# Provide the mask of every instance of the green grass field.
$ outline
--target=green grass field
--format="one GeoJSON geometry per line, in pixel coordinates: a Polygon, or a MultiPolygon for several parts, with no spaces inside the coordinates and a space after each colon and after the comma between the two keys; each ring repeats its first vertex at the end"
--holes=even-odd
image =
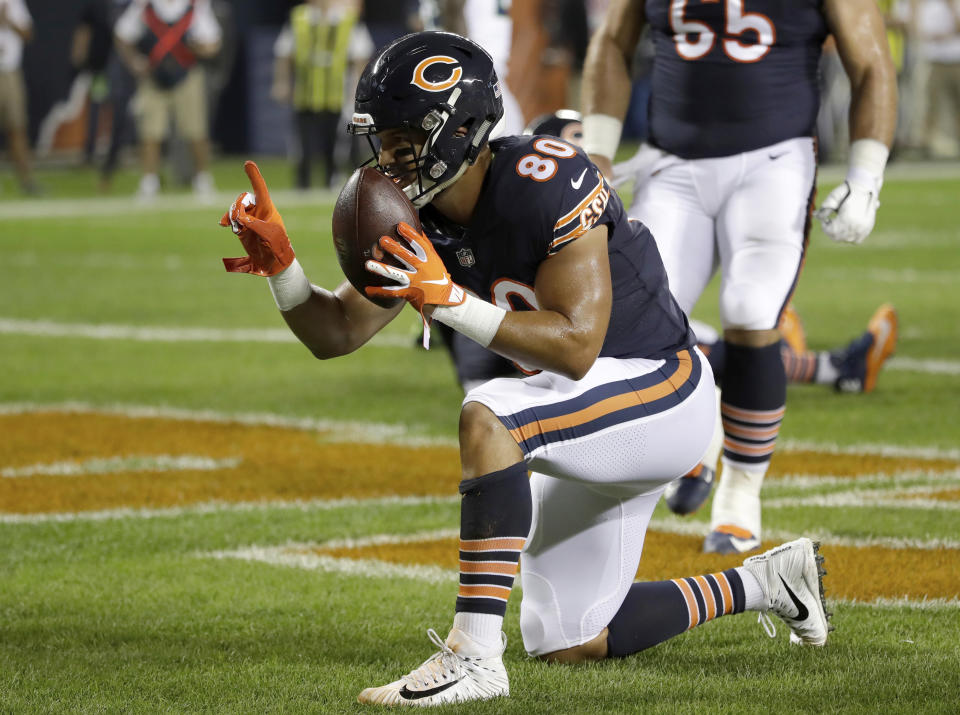
{"type": "MultiPolygon", "coordinates": [[[[399,677],[432,653],[425,628],[446,632],[451,618],[455,581],[286,566],[225,556],[219,552],[456,529],[459,513],[454,499],[323,501],[306,492],[289,498],[152,504],[122,496],[87,514],[43,505],[63,488],[82,493],[86,479],[108,489],[115,474],[163,482],[170,473],[123,467],[111,474],[51,475],[41,465],[88,464],[79,436],[52,428],[32,435],[0,436],[1,495],[33,495],[30,510],[0,500],[0,712],[352,712],[360,689],[399,677]]],[[[767,483],[763,524],[770,535],[813,533],[821,537],[830,571],[830,545],[905,549],[894,570],[909,583],[913,554],[931,554],[946,585],[878,598],[844,598],[834,602],[836,630],[825,650],[791,648],[783,630],[770,640],[750,615],[722,619],[634,657],[587,667],[547,667],[523,654],[515,596],[506,619],[511,698],[460,708],[463,712],[957,712],[960,707],[960,357],[960,169],[892,166],[888,174],[877,228],[862,246],[836,245],[815,229],[795,301],[814,349],[837,347],[863,331],[874,308],[889,300],[899,309],[901,333],[897,352],[871,395],[841,395],[821,386],[791,386],[781,438],[785,451],[807,449],[828,454],[936,456],[951,468],[876,467],[850,482],[841,471],[817,471],[767,483]]],[[[419,322],[409,310],[378,339],[348,358],[320,363],[289,337],[262,279],[225,273],[219,260],[242,250],[234,237],[215,223],[232,196],[246,188],[240,158],[216,165],[221,202],[199,206],[189,194],[173,192],[150,207],[95,195],[92,172],[41,171],[46,198],[20,200],[5,175],[0,224],[0,417],[15,420],[40,413],[120,414],[154,409],[167,416],[215,413],[218,418],[326,421],[316,430],[318,447],[332,429],[376,452],[383,444],[454,444],[461,395],[446,354],[413,348],[419,322]]],[[[330,288],[341,279],[328,230],[334,195],[292,193],[289,166],[270,159],[261,165],[310,280],[330,288]]],[[[699,533],[708,520],[708,508],[684,522],[659,506],[654,522],[677,533],[699,533]]],[[[866,558],[852,573],[829,573],[848,581],[884,579],[866,558]]],[[[142,456],[158,454],[132,417],[129,438],[142,456]]],[[[716,325],[716,291],[710,290],[694,315],[716,325]]],[[[100,435],[98,458],[130,457],[129,452],[110,452],[111,435],[100,435]]],[[[134,190],[135,175],[120,175],[116,193],[134,190]]],[[[821,196],[838,176],[826,171],[821,196]]]]}

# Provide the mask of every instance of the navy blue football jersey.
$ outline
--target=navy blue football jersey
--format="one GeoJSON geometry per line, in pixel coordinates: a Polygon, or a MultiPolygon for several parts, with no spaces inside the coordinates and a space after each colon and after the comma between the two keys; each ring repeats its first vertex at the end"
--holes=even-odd
{"type": "Polygon", "coordinates": [[[419,212],[423,227],[454,280],[479,297],[509,310],[538,309],[533,283],[540,265],[594,227],[607,225],[613,294],[612,313],[600,356],[664,358],[693,345],[694,339],[686,317],[670,293],[666,274],[652,234],[641,222],[628,220],[621,201],[583,152],[554,136],[517,136],[492,141],[493,159],[469,226],[453,225],[429,205],[419,212]]]}
{"type": "Polygon", "coordinates": [[[819,0],[646,0],[645,12],[655,46],[649,114],[651,143],[667,151],[688,159],[727,156],[767,146],[792,138],[813,135],[819,106],[818,69],[822,45],[828,33],[819,0]]]}

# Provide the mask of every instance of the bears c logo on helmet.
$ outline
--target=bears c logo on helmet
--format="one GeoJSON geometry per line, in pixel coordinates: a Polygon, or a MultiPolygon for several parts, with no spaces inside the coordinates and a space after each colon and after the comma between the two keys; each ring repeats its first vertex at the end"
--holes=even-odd
{"type": "Polygon", "coordinates": [[[452,87],[461,79],[463,71],[457,60],[449,56],[437,55],[423,60],[416,66],[411,83],[422,89],[433,92],[443,91],[452,87]],[[425,75],[427,69],[436,64],[455,65],[448,77],[436,82],[428,80],[425,75]]]}

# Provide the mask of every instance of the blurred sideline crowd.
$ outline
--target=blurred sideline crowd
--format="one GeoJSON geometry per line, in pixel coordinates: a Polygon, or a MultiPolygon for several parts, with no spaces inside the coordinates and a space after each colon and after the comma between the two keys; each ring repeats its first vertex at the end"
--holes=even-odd
{"type": "MultiPolygon", "coordinates": [[[[109,191],[115,170],[122,161],[138,165],[142,173],[137,194],[145,200],[157,195],[163,186],[190,183],[198,197],[210,196],[216,190],[209,169],[211,152],[285,155],[291,160],[295,187],[337,187],[361,156],[344,130],[358,73],[376,49],[411,31],[443,28],[469,37],[489,50],[505,87],[505,116],[499,133],[516,134],[535,117],[564,108],[578,108],[580,74],[590,34],[598,25],[609,0],[276,0],[70,0],[0,0],[0,172],[14,171],[24,194],[41,193],[31,171],[34,162],[83,163],[98,167],[101,191],[109,191]]],[[[887,24],[890,45],[899,74],[901,102],[894,158],[953,159],[960,157],[960,0],[878,0],[887,24]]],[[[848,142],[846,118],[851,94],[846,75],[828,39],[821,66],[823,97],[818,127],[821,162],[843,160],[848,142]]],[[[642,40],[634,64],[634,85],[623,138],[638,141],[645,137],[651,43],[642,40]]]]}

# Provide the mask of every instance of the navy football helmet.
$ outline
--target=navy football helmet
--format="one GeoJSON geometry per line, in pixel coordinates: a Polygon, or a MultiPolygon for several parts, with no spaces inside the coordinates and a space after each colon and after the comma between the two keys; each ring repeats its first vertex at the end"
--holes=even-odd
{"type": "Polygon", "coordinates": [[[553,113],[544,114],[531,121],[522,132],[527,135],[550,135],[559,137],[577,146],[581,146],[583,138],[582,117],[580,113],[574,110],[566,109],[560,109],[553,113]]]}
{"type": "Polygon", "coordinates": [[[404,128],[410,130],[411,146],[415,137],[424,145],[412,165],[377,167],[395,180],[415,171],[415,179],[404,190],[416,207],[423,207],[439,192],[457,180],[475,160],[489,139],[490,132],[503,114],[501,88],[490,57],[479,45],[454,33],[430,31],[406,35],[376,53],[363,71],[357,85],[354,114],[348,128],[350,134],[367,136],[374,154],[372,161],[378,161],[378,152],[372,136],[387,129],[404,128]]]}

